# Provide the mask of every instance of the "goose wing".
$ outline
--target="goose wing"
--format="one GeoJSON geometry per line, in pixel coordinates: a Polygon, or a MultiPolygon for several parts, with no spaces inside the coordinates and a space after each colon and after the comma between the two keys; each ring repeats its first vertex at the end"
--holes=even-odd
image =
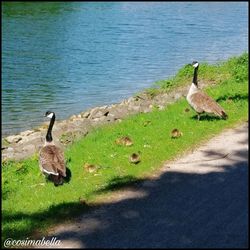
{"type": "Polygon", "coordinates": [[[48,145],[44,147],[43,147],[40,152],[40,166],[45,173],[56,175],[60,175],[59,174],[65,177],[66,177],[66,170],[64,156],[63,151],[59,148],[54,145],[48,145]]]}
{"type": "Polygon", "coordinates": [[[197,112],[202,112],[213,113],[219,116],[223,116],[225,115],[225,111],[223,109],[218,103],[205,93],[201,91],[194,93],[190,98],[194,108],[197,112]]]}

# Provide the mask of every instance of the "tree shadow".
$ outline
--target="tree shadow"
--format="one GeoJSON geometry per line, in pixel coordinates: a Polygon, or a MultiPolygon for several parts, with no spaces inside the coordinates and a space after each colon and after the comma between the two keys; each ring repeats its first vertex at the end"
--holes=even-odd
{"type": "Polygon", "coordinates": [[[6,226],[2,232],[2,247],[3,245],[3,241],[11,236],[14,239],[25,239],[29,235],[31,230],[36,234],[40,234],[41,230],[46,229],[41,227],[41,222],[45,220],[50,224],[56,224],[61,222],[62,223],[66,221],[71,218],[76,218],[81,214],[88,211],[92,207],[85,203],[79,201],[79,202],[62,203],[58,205],[51,205],[48,210],[34,213],[21,213],[23,212],[15,213],[7,212],[3,211],[2,216],[5,222],[9,222],[11,224],[6,226]],[[28,219],[28,226],[21,228],[16,228],[11,225],[12,222],[21,223],[23,219],[28,219]]]}
{"type": "Polygon", "coordinates": [[[110,191],[118,190],[122,188],[130,187],[134,187],[139,184],[142,180],[138,178],[134,178],[136,177],[129,175],[125,175],[127,176],[121,176],[123,177],[117,176],[109,180],[108,184],[104,187],[93,192],[93,193],[97,194],[104,193],[110,191]]]}

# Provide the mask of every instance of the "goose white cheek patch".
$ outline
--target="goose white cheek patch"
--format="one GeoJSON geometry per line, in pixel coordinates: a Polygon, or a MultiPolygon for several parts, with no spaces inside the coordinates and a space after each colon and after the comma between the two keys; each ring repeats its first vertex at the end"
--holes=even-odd
{"type": "Polygon", "coordinates": [[[197,66],[198,68],[198,63],[195,63],[193,66],[196,68],[197,66]]]}
{"type": "Polygon", "coordinates": [[[53,113],[49,113],[51,114],[47,115],[48,118],[52,118],[53,117],[53,113]]]}

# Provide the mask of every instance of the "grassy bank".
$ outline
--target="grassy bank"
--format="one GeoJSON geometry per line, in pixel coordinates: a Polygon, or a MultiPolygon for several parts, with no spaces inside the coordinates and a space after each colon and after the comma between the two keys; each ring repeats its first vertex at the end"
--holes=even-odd
{"type": "MultiPolygon", "coordinates": [[[[143,178],[154,171],[162,165],[164,161],[170,160],[218,133],[227,127],[231,127],[240,122],[248,120],[248,53],[238,57],[232,58],[225,62],[217,65],[209,65],[202,62],[199,69],[199,80],[215,84],[206,89],[207,93],[217,100],[229,115],[229,119],[223,120],[208,116],[204,116],[201,120],[197,121],[195,113],[184,98],[162,110],[156,109],[150,113],[134,115],[118,123],[107,125],[96,129],[80,140],[69,146],[65,152],[67,163],[72,175],[69,183],[56,188],[52,183],[47,183],[40,173],[37,155],[20,162],[8,161],[3,163],[2,170],[2,232],[2,241],[7,238],[24,239],[32,234],[36,230],[43,230],[48,226],[61,221],[65,221],[75,216],[89,208],[83,200],[87,202],[93,202],[99,194],[107,193],[126,184],[143,178]],[[129,136],[133,141],[133,145],[128,147],[116,144],[115,140],[122,136],[129,136]],[[129,163],[129,156],[136,151],[141,153],[141,162],[136,165],[129,163]],[[175,128],[179,129],[184,135],[177,139],[171,139],[171,131],[175,128]],[[83,167],[86,163],[98,165],[97,170],[90,173],[83,167]]],[[[148,94],[154,95],[160,92],[170,91],[177,87],[191,82],[193,70],[190,66],[184,66],[173,78],[155,83],[157,88],[148,90],[148,94]]]]}

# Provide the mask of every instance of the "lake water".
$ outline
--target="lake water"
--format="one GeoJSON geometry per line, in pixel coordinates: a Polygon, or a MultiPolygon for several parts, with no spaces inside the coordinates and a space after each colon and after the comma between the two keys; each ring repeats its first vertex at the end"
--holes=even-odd
{"type": "Polygon", "coordinates": [[[248,50],[248,2],[73,2],[40,2],[36,3],[24,2],[4,2],[2,9],[2,135],[14,134],[34,127],[45,121],[43,115],[48,110],[55,111],[59,120],[66,119],[70,116],[81,112],[91,107],[104,105],[119,102],[152,85],[155,81],[173,76],[180,67],[195,60],[212,63],[220,61],[248,50]]]}

